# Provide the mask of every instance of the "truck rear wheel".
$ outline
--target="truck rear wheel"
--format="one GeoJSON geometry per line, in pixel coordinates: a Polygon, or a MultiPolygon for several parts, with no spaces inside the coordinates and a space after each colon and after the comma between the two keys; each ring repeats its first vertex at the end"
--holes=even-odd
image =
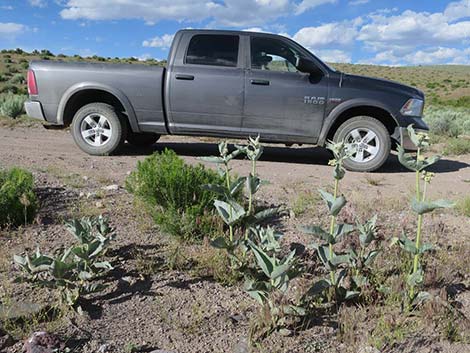
{"type": "Polygon", "coordinates": [[[351,171],[366,172],[374,171],[380,168],[386,162],[391,150],[391,140],[390,135],[386,127],[378,120],[372,117],[366,116],[357,116],[346,121],[336,130],[333,141],[344,141],[356,149],[352,156],[344,162],[345,168],[351,171]]]}
{"type": "Polygon", "coordinates": [[[127,142],[133,146],[138,147],[149,147],[153,145],[160,137],[160,135],[151,133],[137,133],[129,132],[127,136],[127,142]]]}
{"type": "Polygon", "coordinates": [[[127,123],[118,114],[113,106],[103,103],[92,103],[84,106],[78,110],[73,119],[71,129],[74,140],[81,150],[91,155],[108,155],[118,150],[123,144],[126,138],[127,130],[127,123]]]}

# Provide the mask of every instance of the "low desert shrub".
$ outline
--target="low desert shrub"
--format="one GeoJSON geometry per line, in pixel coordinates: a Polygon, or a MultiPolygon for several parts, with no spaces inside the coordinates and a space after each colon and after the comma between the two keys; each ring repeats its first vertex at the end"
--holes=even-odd
{"type": "Polygon", "coordinates": [[[10,83],[15,84],[24,84],[26,80],[25,79],[24,75],[20,73],[18,73],[13,76],[12,77],[9,81],[10,83]]]}
{"type": "Polygon", "coordinates": [[[466,196],[457,202],[457,209],[461,214],[465,216],[470,217],[470,196],[466,196]]]}
{"type": "Polygon", "coordinates": [[[11,168],[13,169],[2,171],[0,169],[0,228],[9,225],[17,226],[31,221],[35,216],[38,205],[38,201],[34,189],[34,181],[33,176],[30,172],[17,168],[11,168]]]}
{"type": "Polygon", "coordinates": [[[432,133],[440,136],[455,137],[462,135],[470,135],[470,113],[468,109],[456,107],[432,106],[426,109],[424,117],[425,121],[429,124],[430,129],[432,133]]]}
{"type": "Polygon", "coordinates": [[[445,148],[444,146],[443,154],[446,155],[459,155],[470,154],[470,137],[468,138],[464,137],[461,137],[457,138],[453,138],[447,141],[445,148]]]}
{"type": "Polygon", "coordinates": [[[0,96],[0,115],[1,115],[15,119],[24,112],[24,103],[27,99],[27,96],[17,95],[9,93],[8,94],[0,96]]]}
{"type": "Polygon", "coordinates": [[[166,150],[161,153],[156,153],[137,164],[137,168],[128,178],[126,182],[126,189],[145,202],[157,223],[163,231],[171,235],[188,240],[200,239],[206,236],[210,236],[221,226],[221,222],[215,216],[212,201],[214,196],[213,192],[203,188],[202,185],[211,184],[220,184],[224,179],[215,172],[200,165],[193,166],[187,164],[171,150],[166,150]]]}

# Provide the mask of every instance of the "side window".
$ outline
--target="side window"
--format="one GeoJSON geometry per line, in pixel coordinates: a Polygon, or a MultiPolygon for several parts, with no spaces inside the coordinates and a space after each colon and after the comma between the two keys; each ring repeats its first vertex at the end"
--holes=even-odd
{"type": "Polygon", "coordinates": [[[289,72],[297,72],[296,64],[298,59],[301,55],[295,48],[293,48],[283,41],[275,39],[258,37],[251,37],[251,68],[256,69],[289,72]]]}
{"type": "Polygon", "coordinates": [[[211,65],[229,67],[236,67],[237,63],[239,46],[239,37],[231,35],[194,35],[189,44],[185,60],[185,64],[211,65]]]}

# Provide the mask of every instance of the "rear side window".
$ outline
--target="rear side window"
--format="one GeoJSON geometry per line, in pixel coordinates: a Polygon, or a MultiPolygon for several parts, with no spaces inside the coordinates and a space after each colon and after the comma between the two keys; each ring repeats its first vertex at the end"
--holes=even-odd
{"type": "Polygon", "coordinates": [[[230,35],[194,35],[189,44],[185,60],[186,64],[208,65],[230,67],[236,67],[237,63],[239,46],[239,37],[230,35]]]}

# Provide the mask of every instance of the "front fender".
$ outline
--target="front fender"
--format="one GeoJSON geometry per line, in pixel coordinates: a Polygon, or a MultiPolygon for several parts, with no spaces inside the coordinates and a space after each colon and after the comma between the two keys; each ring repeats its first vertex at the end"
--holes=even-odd
{"type": "Polygon", "coordinates": [[[57,123],[63,125],[64,123],[64,113],[67,103],[73,95],[77,94],[76,93],[88,90],[99,90],[104,91],[112,95],[118,99],[121,103],[127,113],[129,121],[131,127],[134,132],[139,132],[140,130],[137,122],[137,118],[134,110],[129,100],[125,94],[120,90],[107,85],[95,82],[82,82],[73,85],[66,90],[63,95],[59,103],[57,117],[57,123]]]}
{"type": "Polygon", "coordinates": [[[352,99],[341,103],[331,110],[331,111],[324,120],[317,144],[321,146],[325,145],[328,134],[331,128],[339,117],[345,112],[350,109],[362,107],[369,108],[378,108],[383,110],[387,112],[395,121],[398,126],[398,122],[390,107],[379,101],[370,99],[352,99]]]}

